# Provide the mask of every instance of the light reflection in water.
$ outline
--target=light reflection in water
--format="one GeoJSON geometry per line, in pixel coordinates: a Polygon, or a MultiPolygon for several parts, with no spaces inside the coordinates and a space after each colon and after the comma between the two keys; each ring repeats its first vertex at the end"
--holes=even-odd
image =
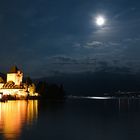
{"type": "Polygon", "coordinates": [[[3,134],[4,139],[17,139],[21,132],[24,124],[31,125],[33,121],[37,120],[38,114],[38,101],[36,100],[30,100],[28,101],[21,100],[17,101],[9,101],[5,103],[0,103],[0,134],[3,134]]]}

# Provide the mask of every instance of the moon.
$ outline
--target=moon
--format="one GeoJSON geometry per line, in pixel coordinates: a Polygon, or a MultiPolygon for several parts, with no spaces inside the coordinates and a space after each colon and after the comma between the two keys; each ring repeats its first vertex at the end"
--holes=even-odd
{"type": "Polygon", "coordinates": [[[96,25],[101,26],[103,26],[105,23],[105,18],[103,16],[100,16],[96,17],[96,25]]]}

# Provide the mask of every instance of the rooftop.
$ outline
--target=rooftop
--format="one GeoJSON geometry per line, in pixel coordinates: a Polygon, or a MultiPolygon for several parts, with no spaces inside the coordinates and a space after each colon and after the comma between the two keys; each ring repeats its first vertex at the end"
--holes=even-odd
{"type": "Polygon", "coordinates": [[[12,66],[10,69],[9,73],[17,73],[17,71],[20,70],[16,67],[18,66],[12,66]]]}

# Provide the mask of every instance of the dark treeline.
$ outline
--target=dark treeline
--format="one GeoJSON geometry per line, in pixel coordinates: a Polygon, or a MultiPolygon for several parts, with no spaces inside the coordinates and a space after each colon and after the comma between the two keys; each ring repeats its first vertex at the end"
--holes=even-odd
{"type": "Polygon", "coordinates": [[[100,71],[98,72],[91,72],[75,74],[66,74],[55,76],[39,79],[41,82],[41,80],[46,81],[50,83],[63,83],[65,88],[65,90],[67,95],[86,96],[101,96],[105,94],[103,93],[109,93],[113,95],[115,95],[115,93],[119,91],[128,92],[139,92],[140,90],[140,73],[135,74],[124,72],[121,73],[120,71],[116,72],[108,72],[100,71]]]}
{"type": "Polygon", "coordinates": [[[36,88],[36,92],[40,94],[41,98],[46,99],[64,99],[65,95],[64,89],[62,84],[60,85],[54,84],[50,84],[44,81],[41,81],[37,83],[36,88]]]}

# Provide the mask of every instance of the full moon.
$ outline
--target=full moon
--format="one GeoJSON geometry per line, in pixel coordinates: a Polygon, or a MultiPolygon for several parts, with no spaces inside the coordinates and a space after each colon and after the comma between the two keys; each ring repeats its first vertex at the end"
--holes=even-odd
{"type": "Polygon", "coordinates": [[[103,26],[105,23],[105,18],[101,16],[97,16],[99,17],[96,17],[96,24],[99,26],[103,26]]]}

